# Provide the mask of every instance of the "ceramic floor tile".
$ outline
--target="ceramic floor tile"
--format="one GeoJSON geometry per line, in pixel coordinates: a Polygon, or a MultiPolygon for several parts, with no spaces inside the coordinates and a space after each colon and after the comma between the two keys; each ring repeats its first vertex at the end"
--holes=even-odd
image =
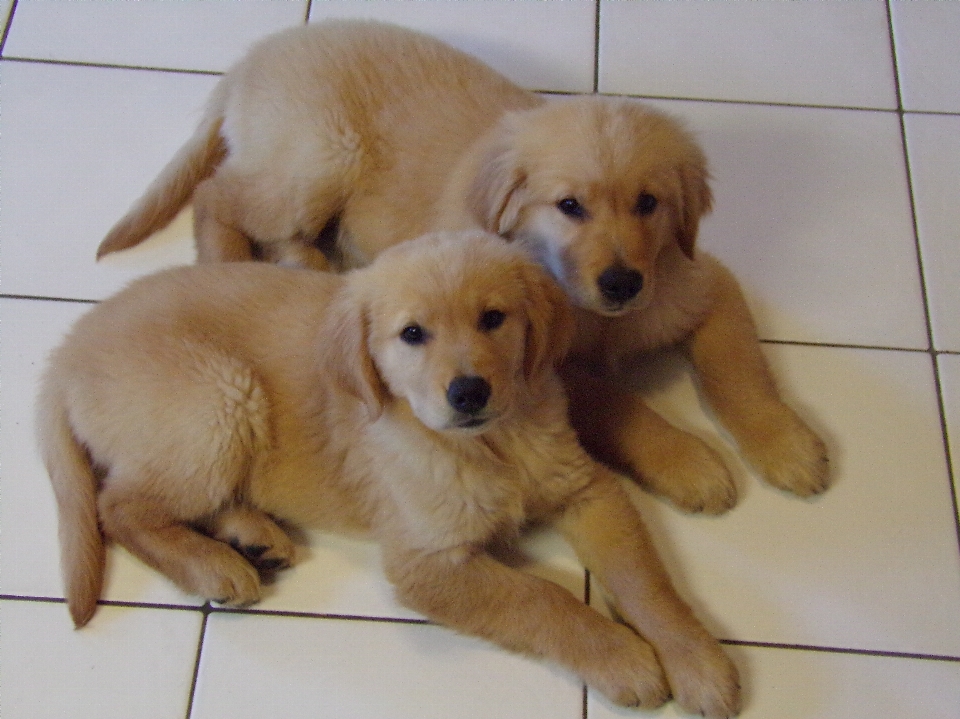
{"type": "Polygon", "coordinates": [[[960,351],[960,326],[956,321],[960,311],[960,205],[957,201],[960,184],[960,116],[945,116],[906,114],[904,118],[915,201],[919,239],[923,260],[935,348],[942,350],[960,351]]]}
{"type": "Polygon", "coordinates": [[[0,622],[3,628],[3,641],[0,645],[0,714],[6,719],[53,719],[93,717],[100,719],[182,719],[186,714],[201,628],[201,613],[105,607],[84,630],[75,631],[61,605],[51,603],[0,601],[0,622]]]}
{"type": "MultiPolygon", "coordinates": [[[[786,396],[824,437],[830,449],[834,485],[820,497],[805,501],[771,488],[739,469],[740,504],[721,518],[688,516],[630,486],[678,585],[716,635],[734,640],[960,656],[960,555],[930,357],[925,353],[768,345],[766,349],[786,396]]],[[[667,360],[649,370],[651,404],[672,421],[706,438],[737,468],[732,449],[718,439],[716,429],[699,406],[692,384],[667,360]]]]}
{"type": "MultiPolygon", "coordinates": [[[[727,647],[741,669],[744,686],[745,707],[741,719],[879,719],[955,719],[960,700],[960,663],[844,654],[746,647],[727,647]]],[[[588,719],[607,719],[637,717],[637,712],[615,707],[591,693],[588,700],[588,719]]],[[[670,719],[687,716],[678,712],[673,704],[654,715],[661,719],[670,719]]]]}
{"type": "Polygon", "coordinates": [[[599,88],[601,92],[657,96],[824,105],[895,108],[896,104],[887,15],[883,2],[852,3],[839,0],[811,3],[751,2],[629,2],[602,0],[600,15],[599,88]]]}
{"type": "Polygon", "coordinates": [[[701,224],[700,247],[714,253],[733,270],[742,283],[765,339],[926,348],[927,339],[899,121],[894,113],[805,108],[766,107],[729,104],[657,101],[656,105],[686,120],[703,144],[710,162],[715,196],[714,212],[701,224]]]}
{"type": "MultiPolygon", "coordinates": [[[[276,583],[268,588],[262,601],[250,608],[254,611],[279,611],[335,615],[389,618],[422,619],[421,615],[402,606],[394,599],[392,587],[383,574],[379,547],[373,542],[316,532],[306,532],[307,545],[302,548],[303,557],[293,568],[280,574],[276,583]]],[[[572,551],[559,535],[549,530],[541,530],[525,537],[521,549],[528,561],[522,569],[556,582],[578,597],[584,597],[584,572],[572,551]]]]}
{"type": "Polygon", "coordinates": [[[890,4],[899,71],[902,102],[906,110],[960,112],[960,3],[934,0],[893,0],[890,4]]]}
{"type": "Polygon", "coordinates": [[[960,494],[960,355],[939,355],[938,361],[947,429],[954,481],[959,496],[960,494]]]}
{"type": "Polygon", "coordinates": [[[581,685],[575,678],[535,661],[522,658],[474,639],[459,636],[444,628],[417,624],[212,614],[208,622],[191,719],[217,719],[228,716],[236,719],[284,716],[292,719],[321,716],[343,719],[456,717],[466,719],[473,717],[577,719],[582,716],[581,685]]]}
{"type": "Polygon", "coordinates": [[[153,72],[5,62],[1,63],[0,100],[3,106],[0,146],[4,181],[2,187],[3,221],[0,227],[0,263],[3,269],[3,290],[6,294],[91,299],[100,299],[112,293],[132,278],[167,265],[190,263],[194,257],[189,216],[184,215],[150,242],[95,263],[95,250],[106,232],[124,214],[192,132],[216,77],[153,72]]]}
{"type": "Polygon", "coordinates": [[[262,2],[258,0],[235,0],[211,3],[201,2],[172,3],[161,0],[142,0],[138,2],[114,2],[110,0],[89,0],[77,3],[39,0],[19,0],[13,25],[5,47],[4,56],[63,61],[211,71],[224,71],[254,42],[264,35],[286,27],[303,23],[306,15],[307,0],[288,0],[284,2],[262,2]]]}
{"type": "MultiPolygon", "coordinates": [[[[34,405],[38,381],[48,355],[78,316],[87,309],[87,304],[8,299],[0,299],[0,321],[4,338],[0,346],[0,404],[3,410],[3,421],[0,425],[0,486],[3,498],[0,511],[0,594],[22,596],[62,597],[55,504],[49,480],[38,454],[34,437],[34,405]]],[[[104,599],[162,604],[199,605],[201,600],[182,593],[168,581],[122,550],[115,547],[109,552],[104,599]]],[[[65,608],[58,605],[57,609],[68,622],[65,608]]]]}
{"type": "Polygon", "coordinates": [[[518,2],[511,0],[424,0],[414,3],[403,0],[321,0],[311,5],[311,21],[337,17],[360,17],[396,23],[429,33],[481,59],[522,86],[540,91],[589,92],[593,90],[595,3],[591,0],[564,3],[518,2]]]}

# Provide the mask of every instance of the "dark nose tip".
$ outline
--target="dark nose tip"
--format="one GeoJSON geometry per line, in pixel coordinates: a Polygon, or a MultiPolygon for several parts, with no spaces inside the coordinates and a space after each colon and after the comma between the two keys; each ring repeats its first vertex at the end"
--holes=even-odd
{"type": "Polygon", "coordinates": [[[461,376],[455,378],[450,384],[447,391],[447,397],[449,405],[459,412],[471,415],[478,413],[487,405],[491,392],[491,387],[486,380],[478,376],[461,376]]]}
{"type": "Polygon", "coordinates": [[[638,272],[618,265],[614,265],[605,270],[597,279],[598,286],[603,297],[612,303],[622,304],[634,298],[641,290],[643,286],[643,276],[638,272]]]}

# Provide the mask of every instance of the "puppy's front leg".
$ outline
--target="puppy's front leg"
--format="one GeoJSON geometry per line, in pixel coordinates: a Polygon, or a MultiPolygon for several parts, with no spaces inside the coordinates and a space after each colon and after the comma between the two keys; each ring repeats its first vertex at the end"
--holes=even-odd
{"type": "Polygon", "coordinates": [[[688,339],[688,348],[705,396],[723,424],[733,435],[746,459],[772,485],[806,497],[824,491],[829,484],[827,451],[823,442],[781,399],[759,343],[753,321],[739,285],[731,273],[716,262],[714,301],[706,320],[688,339]]]}
{"type": "Polygon", "coordinates": [[[581,560],[611,595],[620,614],[652,644],[665,671],[674,697],[684,710],[717,719],[735,716],[740,710],[740,690],[737,670],[717,642],[696,619],[691,610],[676,593],[639,516],[612,472],[597,464],[595,480],[569,504],[557,524],[573,546],[581,560]]]}
{"type": "Polygon", "coordinates": [[[396,588],[399,599],[407,606],[442,624],[461,632],[486,639],[510,650],[547,659],[567,667],[619,705],[654,708],[663,704],[668,696],[668,689],[660,666],[650,646],[629,629],[609,620],[581,602],[556,584],[504,566],[478,549],[465,547],[431,553],[401,549],[384,542],[386,572],[396,588]]]}
{"type": "Polygon", "coordinates": [[[626,469],[649,491],[664,496],[684,511],[717,514],[726,511],[736,504],[737,494],[733,479],[717,453],[696,437],[673,426],[649,407],[638,392],[606,378],[594,376],[572,359],[563,366],[562,373],[570,401],[570,417],[581,442],[594,456],[616,467],[626,469]]]}

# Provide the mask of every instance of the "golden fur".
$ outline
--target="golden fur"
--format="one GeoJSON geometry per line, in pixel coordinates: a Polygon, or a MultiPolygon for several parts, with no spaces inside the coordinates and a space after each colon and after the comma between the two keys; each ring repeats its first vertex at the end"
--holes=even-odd
{"type": "Polygon", "coordinates": [[[586,455],[568,422],[565,396],[554,366],[570,344],[574,323],[562,291],[524,251],[476,231],[428,236],[387,250],[371,267],[340,275],[249,263],[178,268],[143,279],[86,314],[55,353],[43,378],[38,415],[40,446],[57,496],[67,599],[75,623],[82,626],[94,613],[104,571],[103,533],[192,593],[237,606],[260,598],[259,573],[289,564],[293,546],[276,521],[347,531],[367,531],[382,543],[385,570],[401,602],[444,625],[564,665],[617,703],[655,707],[672,694],[687,711],[723,718],[739,711],[739,689],[735,667],[674,591],[639,517],[613,473],[586,455]],[[530,522],[554,521],[613,599],[620,613],[644,638],[599,614],[556,585],[500,564],[484,548],[510,538],[530,522]],[[484,379],[490,398],[467,409],[450,393],[464,376],[484,379]]]}
{"type": "Polygon", "coordinates": [[[260,43],[221,80],[197,133],[100,245],[98,256],[136,244],[168,222],[192,197],[200,261],[262,258],[318,268],[364,265],[387,247],[430,230],[480,227],[523,245],[550,270],[577,306],[577,340],[564,372],[571,393],[573,420],[587,448],[689,511],[721,512],[736,503],[736,485],[718,455],[703,442],[668,425],[616,376],[636,354],[685,342],[707,400],[753,467],[773,485],[804,496],[823,491],[829,482],[826,446],[780,398],[760,348],[751,316],[734,277],[713,258],[694,249],[700,218],[712,208],[705,157],[693,139],[673,119],[633,101],[594,96],[549,101],[517,87],[481,63],[427,36],[374,22],[334,21],[285,31],[260,43]]]}

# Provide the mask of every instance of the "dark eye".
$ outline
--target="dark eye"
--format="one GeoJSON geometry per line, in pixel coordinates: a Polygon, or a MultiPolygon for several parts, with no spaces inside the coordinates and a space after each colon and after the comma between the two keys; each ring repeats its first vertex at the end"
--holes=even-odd
{"type": "Polygon", "coordinates": [[[399,336],[402,341],[410,345],[419,345],[424,343],[427,338],[427,333],[420,325],[412,324],[405,327],[401,332],[399,336]]]}
{"type": "Polygon", "coordinates": [[[643,193],[639,195],[636,205],[636,211],[642,216],[651,214],[657,208],[658,202],[655,196],[647,193],[643,193]]]}
{"type": "Polygon", "coordinates": [[[576,219],[582,219],[586,216],[586,212],[584,208],[576,199],[571,197],[562,199],[558,202],[556,206],[563,214],[576,219]]]}
{"type": "Polygon", "coordinates": [[[481,314],[478,325],[481,331],[491,331],[496,329],[502,325],[506,317],[504,312],[497,310],[488,310],[481,314]]]}

